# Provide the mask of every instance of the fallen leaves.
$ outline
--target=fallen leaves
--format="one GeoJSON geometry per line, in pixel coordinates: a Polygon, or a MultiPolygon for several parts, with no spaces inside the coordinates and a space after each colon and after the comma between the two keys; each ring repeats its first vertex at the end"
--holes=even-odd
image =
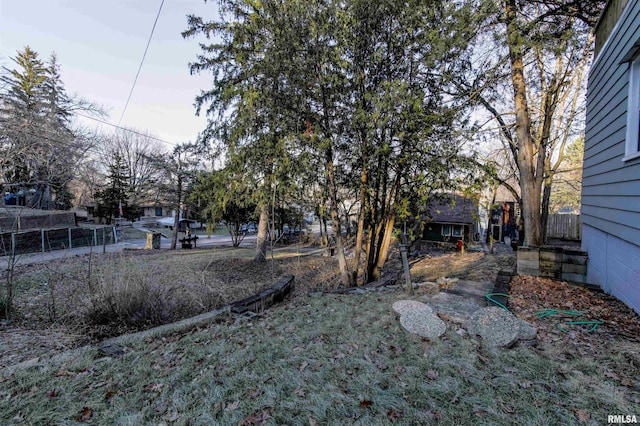
{"type": "Polygon", "coordinates": [[[393,423],[397,422],[396,421],[402,417],[402,412],[394,409],[395,408],[389,408],[389,409],[386,414],[388,419],[393,423]]]}
{"type": "Polygon", "coordinates": [[[236,401],[232,403],[225,406],[227,407],[224,408],[226,412],[234,411],[240,407],[240,401],[236,401]]]}
{"type": "Polygon", "coordinates": [[[57,377],[62,377],[71,376],[72,374],[64,368],[62,368],[54,375],[57,377]]]}
{"type": "Polygon", "coordinates": [[[579,421],[583,423],[588,423],[590,420],[590,415],[586,410],[582,409],[575,409],[574,411],[579,421]]]}
{"type": "Polygon", "coordinates": [[[428,370],[426,374],[426,377],[431,380],[436,380],[439,376],[438,372],[434,370],[428,370]]]}
{"type": "Polygon", "coordinates": [[[246,417],[240,421],[239,426],[260,426],[266,424],[267,420],[271,418],[271,416],[268,409],[264,409],[250,415],[246,417]]]}
{"type": "Polygon", "coordinates": [[[94,415],[93,409],[89,407],[86,406],[82,408],[82,410],[80,414],[77,418],[78,421],[83,422],[88,422],[94,415]]]}
{"type": "Polygon", "coordinates": [[[545,278],[528,276],[517,276],[512,279],[510,292],[509,307],[515,314],[534,324],[539,329],[539,338],[544,341],[589,345],[594,343],[599,339],[613,336],[637,341],[640,334],[640,317],[622,302],[608,295],[564,282],[545,278]],[[593,324],[583,324],[571,325],[571,329],[565,328],[570,332],[564,333],[555,325],[577,320],[582,321],[604,321],[598,327],[591,331],[593,324]],[[568,315],[562,315],[561,311],[566,309],[582,312],[580,316],[568,315]],[[557,315],[544,315],[540,318],[536,313],[549,310],[560,311],[557,315]]]}
{"type": "Polygon", "coordinates": [[[373,401],[369,400],[361,400],[359,406],[362,408],[368,408],[372,406],[373,405],[373,401]]]}
{"type": "Polygon", "coordinates": [[[143,390],[146,392],[161,393],[164,385],[161,383],[152,383],[144,386],[143,390]]]}

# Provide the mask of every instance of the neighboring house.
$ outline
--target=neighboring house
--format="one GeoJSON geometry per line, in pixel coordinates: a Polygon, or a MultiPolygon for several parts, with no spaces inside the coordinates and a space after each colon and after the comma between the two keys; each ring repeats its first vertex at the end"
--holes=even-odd
{"type": "Polygon", "coordinates": [[[490,235],[492,235],[495,242],[503,242],[507,236],[512,240],[517,240],[519,235],[517,228],[517,219],[519,216],[519,208],[518,203],[511,201],[497,201],[496,203],[490,206],[491,207],[489,219],[490,229],[490,235]]]}
{"type": "Polygon", "coordinates": [[[596,43],[595,58],[589,75],[582,194],[582,247],[589,255],[587,282],[601,286],[603,290],[618,297],[640,314],[640,78],[640,1],[615,0],[608,3],[596,28],[596,43]]]}
{"type": "Polygon", "coordinates": [[[172,207],[168,204],[150,203],[145,203],[140,206],[140,216],[143,218],[147,217],[152,217],[156,218],[170,215],[172,211],[172,207]]]}
{"type": "Polygon", "coordinates": [[[476,223],[478,219],[478,208],[475,200],[457,195],[448,195],[429,206],[429,212],[423,220],[422,229],[422,239],[426,241],[445,242],[455,242],[461,240],[468,242],[474,237],[477,231],[476,223]]]}
{"type": "MultiPolygon", "coordinates": [[[[503,184],[495,187],[487,187],[482,193],[479,204],[479,232],[484,242],[489,243],[491,234],[495,242],[503,242],[505,237],[509,237],[513,240],[517,239],[519,234],[517,225],[520,217],[520,207],[517,199],[503,184]]],[[[506,180],[510,186],[519,189],[517,180],[510,178],[506,180]]]]}
{"type": "MultiPolygon", "coordinates": [[[[148,203],[143,203],[139,208],[139,215],[137,219],[139,221],[154,224],[157,219],[162,217],[172,215],[172,208],[168,203],[162,204],[154,202],[150,202],[148,203]]],[[[86,217],[86,220],[98,223],[102,223],[106,221],[106,219],[98,216],[96,216],[97,210],[97,205],[94,201],[93,203],[87,203],[81,206],[76,209],[79,217],[86,217]]]]}

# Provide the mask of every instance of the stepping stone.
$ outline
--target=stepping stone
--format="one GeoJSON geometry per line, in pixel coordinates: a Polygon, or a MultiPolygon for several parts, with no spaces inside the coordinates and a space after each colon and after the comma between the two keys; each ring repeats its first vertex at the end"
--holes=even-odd
{"type": "Polygon", "coordinates": [[[403,328],[409,332],[431,340],[441,336],[446,332],[446,324],[434,314],[424,309],[418,309],[420,310],[408,311],[400,315],[400,323],[403,328]]]}
{"type": "Polygon", "coordinates": [[[467,297],[447,292],[442,292],[437,294],[430,299],[429,304],[438,314],[446,315],[447,319],[461,324],[467,321],[474,312],[486,306],[486,303],[484,299],[467,297]]]}
{"type": "Polygon", "coordinates": [[[486,344],[492,346],[511,347],[520,341],[528,343],[535,343],[537,329],[504,309],[497,307],[487,307],[477,310],[471,317],[468,322],[468,331],[471,336],[480,336],[486,344]]]}
{"type": "Polygon", "coordinates": [[[395,312],[401,316],[408,312],[415,311],[425,311],[429,313],[433,313],[432,308],[424,303],[413,300],[401,300],[393,303],[392,308],[395,312]]]}
{"type": "Polygon", "coordinates": [[[449,287],[444,291],[455,294],[459,294],[464,296],[475,297],[482,299],[484,299],[486,294],[492,293],[494,287],[494,283],[490,282],[483,282],[473,281],[461,280],[455,284],[449,287]]]}
{"type": "Polygon", "coordinates": [[[526,321],[519,319],[520,325],[519,341],[523,343],[530,344],[535,344],[537,340],[537,328],[526,321]]]}

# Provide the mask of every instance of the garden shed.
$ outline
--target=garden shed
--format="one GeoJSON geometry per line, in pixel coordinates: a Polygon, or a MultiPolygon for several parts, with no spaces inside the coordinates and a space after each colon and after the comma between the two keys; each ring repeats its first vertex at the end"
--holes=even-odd
{"type": "Polygon", "coordinates": [[[439,198],[429,206],[427,214],[424,216],[422,226],[422,239],[426,241],[439,242],[456,242],[462,240],[466,242],[470,242],[472,238],[477,232],[476,224],[478,216],[478,210],[477,201],[473,199],[454,194],[450,194],[439,198]]]}

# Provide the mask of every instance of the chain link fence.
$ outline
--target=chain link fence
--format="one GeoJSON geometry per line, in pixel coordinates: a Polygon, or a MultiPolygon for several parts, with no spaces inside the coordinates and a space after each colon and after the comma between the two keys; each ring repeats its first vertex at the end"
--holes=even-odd
{"type": "Polygon", "coordinates": [[[45,229],[24,231],[6,232],[0,232],[0,256],[27,254],[28,253],[48,252],[56,250],[63,250],[73,248],[114,244],[117,240],[116,229],[112,226],[106,226],[104,227],[84,228],[80,227],[70,228],[45,229]]]}

